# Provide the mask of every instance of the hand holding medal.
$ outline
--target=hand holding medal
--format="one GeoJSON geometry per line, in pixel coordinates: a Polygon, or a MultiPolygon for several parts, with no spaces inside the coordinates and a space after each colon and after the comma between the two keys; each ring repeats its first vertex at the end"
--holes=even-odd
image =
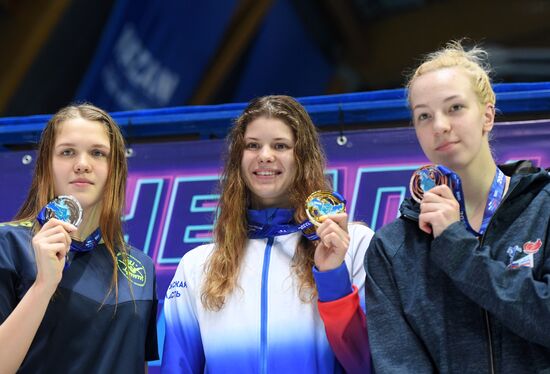
{"type": "Polygon", "coordinates": [[[59,196],[47,203],[38,214],[37,221],[43,226],[40,230],[33,238],[33,247],[35,251],[38,270],[37,280],[41,273],[51,274],[49,279],[53,279],[55,284],[59,282],[61,275],[61,269],[68,267],[68,256],[69,250],[72,240],[70,234],[76,231],[78,225],[81,223],[83,211],[81,206],[77,199],[71,196],[59,196]],[[57,261],[53,261],[53,270],[51,266],[51,259],[57,259],[57,261]]]}
{"type": "Polygon", "coordinates": [[[418,169],[413,175],[410,182],[411,197],[421,204],[421,213],[419,219],[419,228],[428,233],[433,233],[435,238],[452,223],[461,220],[466,224],[466,228],[476,236],[480,236],[484,233],[491,218],[503,198],[506,183],[506,179],[501,170],[497,168],[492,182],[483,213],[481,224],[477,230],[473,229],[468,220],[462,188],[462,183],[459,176],[451,170],[441,165],[427,165],[418,169]],[[430,194],[430,199],[425,199],[424,194],[433,189],[434,194],[430,194]],[[443,185],[448,186],[448,188],[437,187],[443,185]]]}
{"type": "Polygon", "coordinates": [[[412,175],[409,186],[412,198],[420,204],[419,227],[421,230],[436,237],[447,227],[452,223],[460,219],[458,205],[451,189],[453,183],[452,176],[452,171],[440,165],[425,165],[416,170],[412,175]]]}
{"type": "Polygon", "coordinates": [[[316,191],[310,195],[306,201],[306,213],[310,222],[316,230],[316,238],[320,241],[315,250],[314,259],[315,265],[319,271],[324,271],[334,269],[341,265],[343,261],[349,245],[349,235],[347,231],[347,216],[345,208],[346,201],[341,195],[336,192],[324,191],[316,191]]]}
{"type": "Polygon", "coordinates": [[[326,217],[331,214],[345,213],[345,200],[341,195],[336,192],[318,190],[312,193],[306,200],[305,209],[308,219],[298,227],[309,240],[318,240],[320,239],[316,232],[316,228],[320,226],[326,217]]]}

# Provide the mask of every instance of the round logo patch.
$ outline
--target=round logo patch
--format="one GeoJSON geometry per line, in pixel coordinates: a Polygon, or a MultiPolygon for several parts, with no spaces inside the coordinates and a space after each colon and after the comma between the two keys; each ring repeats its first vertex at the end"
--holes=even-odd
{"type": "Polygon", "coordinates": [[[146,271],[142,263],[138,259],[128,253],[126,262],[124,257],[120,252],[117,255],[117,263],[119,271],[131,282],[136,285],[142,287],[146,284],[146,271]]]}

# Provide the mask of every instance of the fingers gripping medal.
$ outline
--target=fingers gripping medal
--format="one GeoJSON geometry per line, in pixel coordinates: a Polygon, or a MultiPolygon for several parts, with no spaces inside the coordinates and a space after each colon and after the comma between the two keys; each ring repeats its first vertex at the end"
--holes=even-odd
{"type": "MultiPolygon", "coordinates": [[[[51,219],[54,218],[72,224],[76,227],[80,224],[82,220],[83,210],[79,202],[75,197],[68,195],[62,195],[55,198],[46,204],[39,213],[37,217],[38,222],[43,225],[51,219]]],[[[68,252],[65,259],[65,269],[69,266],[68,252]]]]}
{"type": "Polygon", "coordinates": [[[425,165],[416,170],[412,175],[409,186],[412,198],[419,203],[421,202],[425,193],[436,186],[445,184],[449,185],[449,179],[445,173],[436,165],[425,165]]]}
{"type": "Polygon", "coordinates": [[[302,231],[304,236],[310,240],[319,240],[315,227],[320,226],[326,216],[333,214],[341,213],[346,211],[345,208],[346,200],[341,195],[336,192],[326,191],[315,191],[306,199],[305,208],[308,219],[302,223],[298,228],[302,231]]]}

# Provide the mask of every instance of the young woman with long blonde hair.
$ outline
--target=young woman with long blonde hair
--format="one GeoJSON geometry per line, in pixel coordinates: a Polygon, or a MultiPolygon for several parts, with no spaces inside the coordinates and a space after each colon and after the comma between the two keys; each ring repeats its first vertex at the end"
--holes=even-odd
{"type": "MultiPolygon", "coordinates": [[[[495,118],[495,94],[491,86],[486,63],[487,53],[480,48],[465,49],[460,42],[451,42],[444,48],[429,55],[414,73],[408,84],[409,103],[418,140],[426,156],[435,166],[430,172],[447,181],[407,200],[401,206],[401,218],[377,231],[366,256],[367,285],[366,289],[368,328],[375,371],[382,373],[410,372],[473,373],[542,373],[550,370],[550,249],[549,241],[550,179],[548,172],[523,161],[497,167],[489,142],[495,118]]],[[[419,170],[419,178],[430,177],[419,170]]]]}
{"type": "MultiPolygon", "coordinates": [[[[114,120],[104,111],[92,105],[82,104],[63,108],[50,119],[43,131],[38,149],[35,170],[28,196],[13,222],[0,224],[0,372],[40,373],[101,372],[145,372],[147,360],[157,359],[156,315],[157,299],[154,267],[150,258],[142,252],[131,247],[124,242],[121,222],[125,197],[127,169],[123,136],[114,120]],[[68,200],[58,199],[62,205],[76,199],[81,207],[81,223],[78,227],[61,219],[51,218],[44,208],[51,200],[60,196],[73,196],[68,200]]],[[[77,205],[71,205],[78,216],[77,205]]]]}

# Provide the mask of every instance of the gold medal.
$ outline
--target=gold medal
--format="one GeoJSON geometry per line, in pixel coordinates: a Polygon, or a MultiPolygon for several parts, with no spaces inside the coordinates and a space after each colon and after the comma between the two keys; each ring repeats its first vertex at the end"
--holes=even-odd
{"type": "Polygon", "coordinates": [[[322,223],[326,216],[345,212],[345,202],[344,198],[335,192],[319,190],[312,193],[306,200],[305,208],[309,221],[316,226],[318,226],[322,223]]]}
{"type": "Polygon", "coordinates": [[[411,195],[413,199],[419,203],[422,201],[424,193],[428,191],[434,187],[439,185],[448,184],[448,177],[435,165],[430,164],[421,167],[414,172],[410,180],[409,186],[411,195]]]}

